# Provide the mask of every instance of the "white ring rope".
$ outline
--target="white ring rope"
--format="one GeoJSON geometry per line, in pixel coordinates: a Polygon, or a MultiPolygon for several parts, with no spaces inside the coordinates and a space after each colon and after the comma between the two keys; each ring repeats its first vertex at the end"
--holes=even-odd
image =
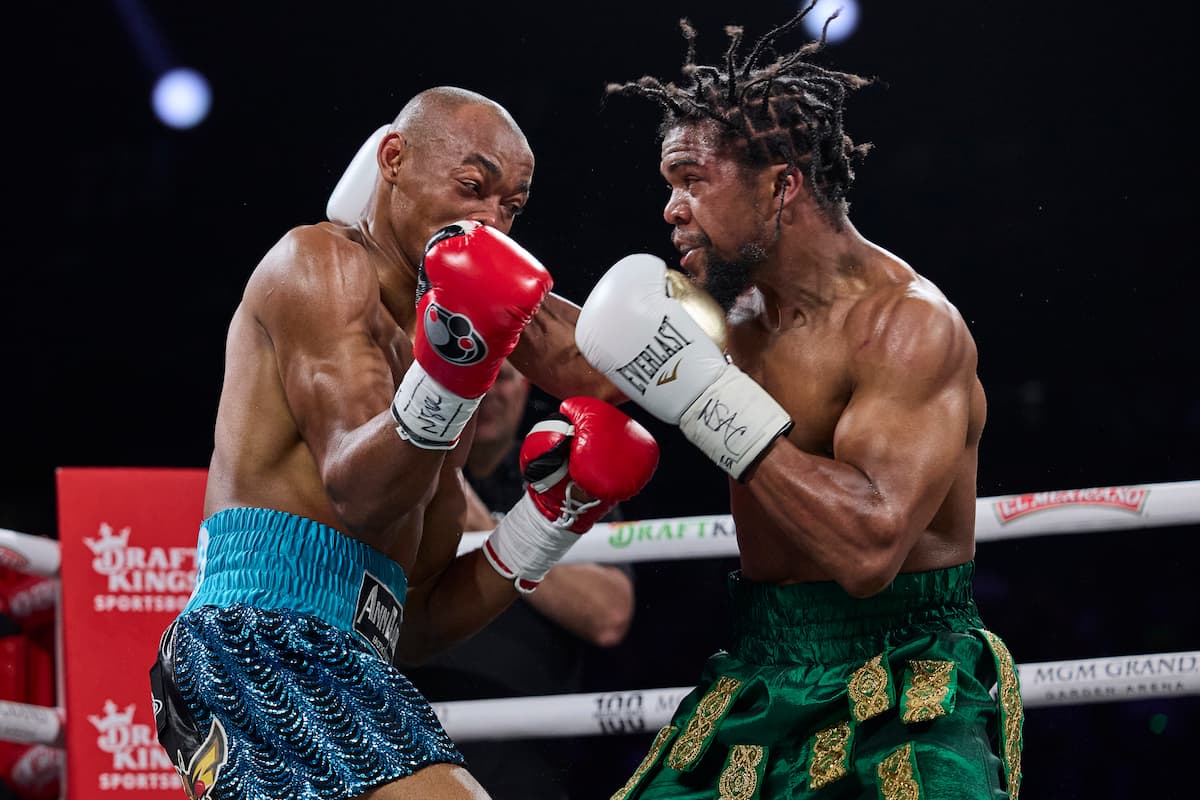
{"type": "MultiPolygon", "coordinates": [[[[485,739],[538,738],[647,732],[652,733],[668,723],[677,705],[694,687],[671,688],[432,703],[450,738],[461,742],[485,739]]],[[[1025,664],[1018,666],[1024,708],[1200,695],[1200,651],[1179,652],[1025,664]]]]}
{"type": "Polygon", "coordinates": [[[63,727],[65,723],[65,715],[62,709],[45,707],[17,702],[0,700],[0,740],[25,744],[38,744],[58,747],[62,746],[63,727]]]}
{"type": "MultiPolygon", "coordinates": [[[[1162,483],[1064,490],[978,498],[976,509],[976,541],[981,542],[1043,535],[1122,530],[1200,523],[1200,480],[1162,483]]],[[[734,522],[731,515],[705,515],[596,524],[564,557],[565,562],[603,562],[609,563],[737,556],[734,522]]],[[[57,541],[0,528],[0,562],[17,570],[50,577],[58,574],[60,559],[57,541]]],[[[464,533],[458,550],[459,554],[480,548],[490,531],[464,533]]]]}
{"type": "MultiPolygon", "coordinates": [[[[451,738],[460,742],[490,739],[551,738],[574,736],[654,732],[668,722],[677,705],[694,687],[669,688],[554,695],[432,703],[434,710],[451,738]]],[[[1176,652],[1022,664],[1017,666],[1025,708],[1139,700],[1200,695],[1200,651],[1176,652]]],[[[0,739],[22,743],[60,746],[64,711],[0,700],[0,739]]]]}
{"type": "MultiPolygon", "coordinates": [[[[979,498],[976,507],[976,541],[983,542],[1042,535],[1106,531],[1200,523],[1200,481],[1177,482],[1040,492],[979,498]]],[[[734,556],[738,554],[733,518],[729,515],[712,515],[596,524],[563,558],[563,562],[624,562],[734,556]]],[[[459,554],[480,547],[488,532],[464,533],[459,554]]]]}
{"type": "Polygon", "coordinates": [[[43,537],[26,534],[6,529],[0,527],[0,564],[24,573],[48,577],[57,577],[62,559],[57,541],[43,537]]]}

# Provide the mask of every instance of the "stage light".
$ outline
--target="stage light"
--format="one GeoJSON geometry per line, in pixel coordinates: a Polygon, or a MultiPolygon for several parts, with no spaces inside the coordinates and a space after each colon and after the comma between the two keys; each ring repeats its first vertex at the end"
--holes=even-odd
{"type": "Polygon", "coordinates": [[[163,73],[156,82],[152,95],[152,105],[160,121],[167,126],[179,129],[193,128],[205,119],[211,106],[211,91],[207,80],[199,73],[194,70],[183,68],[176,68],[163,73]]]}
{"type": "MultiPolygon", "coordinates": [[[[827,42],[832,43],[844,41],[852,35],[857,28],[859,16],[859,3],[855,0],[817,0],[813,10],[808,13],[803,20],[803,24],[810,37],[818,39],[826,22],[831,15],[840,11],[836,19],[830,22],[826,36],[827,42]]],[[[802,0],[801,7],[807,6],[811,0],[802,0]]]]}

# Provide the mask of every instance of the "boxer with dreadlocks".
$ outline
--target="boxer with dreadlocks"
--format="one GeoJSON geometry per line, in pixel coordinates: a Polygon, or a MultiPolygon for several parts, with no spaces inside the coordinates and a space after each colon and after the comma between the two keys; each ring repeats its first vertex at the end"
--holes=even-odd
{"type": "Polygon", "coordinates": [[[866,239],[847,217],[854,164],[867,151],[842,130],[847,96],[872,81],[817,65],[825,38],[783,54],[778,44],[813,9],[811,5],[761,38],[740,61],[743,31],[733,26],[721,65],[697,64],[695,30],[684,20],[687,55],[681,85],[650,78],[609,86],[609,94],[649,98],[664,109],[660,170],[671,191],[663,213],[681,257],[677,270],[648,254],[626,256],[607,271],[582,306],[575,338],[585,358],[649,413],[673,425],[729,476],[730,504],[739,542],[740,568],[728,577],[734,624],[726,647],[709,659],[699,684],[655,738],[644,761],[613,798],[1016,798],[1020,779],[1022,710],[1014,661],[1001,639],[983,625],[973,598],[975,492],[978,449],[987,411],[973,338],[962,316],[939,290],[901,258],[866,239]]]}

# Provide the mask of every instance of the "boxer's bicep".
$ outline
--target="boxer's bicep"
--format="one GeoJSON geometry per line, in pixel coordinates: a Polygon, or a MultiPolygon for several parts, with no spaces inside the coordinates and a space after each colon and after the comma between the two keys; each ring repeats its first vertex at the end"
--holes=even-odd
{"type": "Polygon", "coordinates": [[[899,303],[855,361],[856,389],[834,432],[835,459],[854,465],[864,474],[897,517],[907,521],[902,527],[915,537],[929,523],[957,474],[965,446],[973,373],[974,349],[960,322],[922,302],[909,299],[899,303]]]}

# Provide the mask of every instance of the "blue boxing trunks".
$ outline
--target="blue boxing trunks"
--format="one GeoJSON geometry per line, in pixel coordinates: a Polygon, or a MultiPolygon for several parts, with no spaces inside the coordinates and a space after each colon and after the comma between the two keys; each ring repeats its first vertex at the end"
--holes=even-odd
{"type": "Polygon", "coordinates": [[[199,573],[196,588],[186,608],[163,634],[151,678],[158,737],[180,774],[187,797],[210,800],[347,799],[436,763],[464,764],[464,758],[446,734],[427,700],[393,664],[407,585],[402,567],[369,546],[315,521],[268,509],[240,508],[221,511],[202,523],[198,546],[199,573]]]}

